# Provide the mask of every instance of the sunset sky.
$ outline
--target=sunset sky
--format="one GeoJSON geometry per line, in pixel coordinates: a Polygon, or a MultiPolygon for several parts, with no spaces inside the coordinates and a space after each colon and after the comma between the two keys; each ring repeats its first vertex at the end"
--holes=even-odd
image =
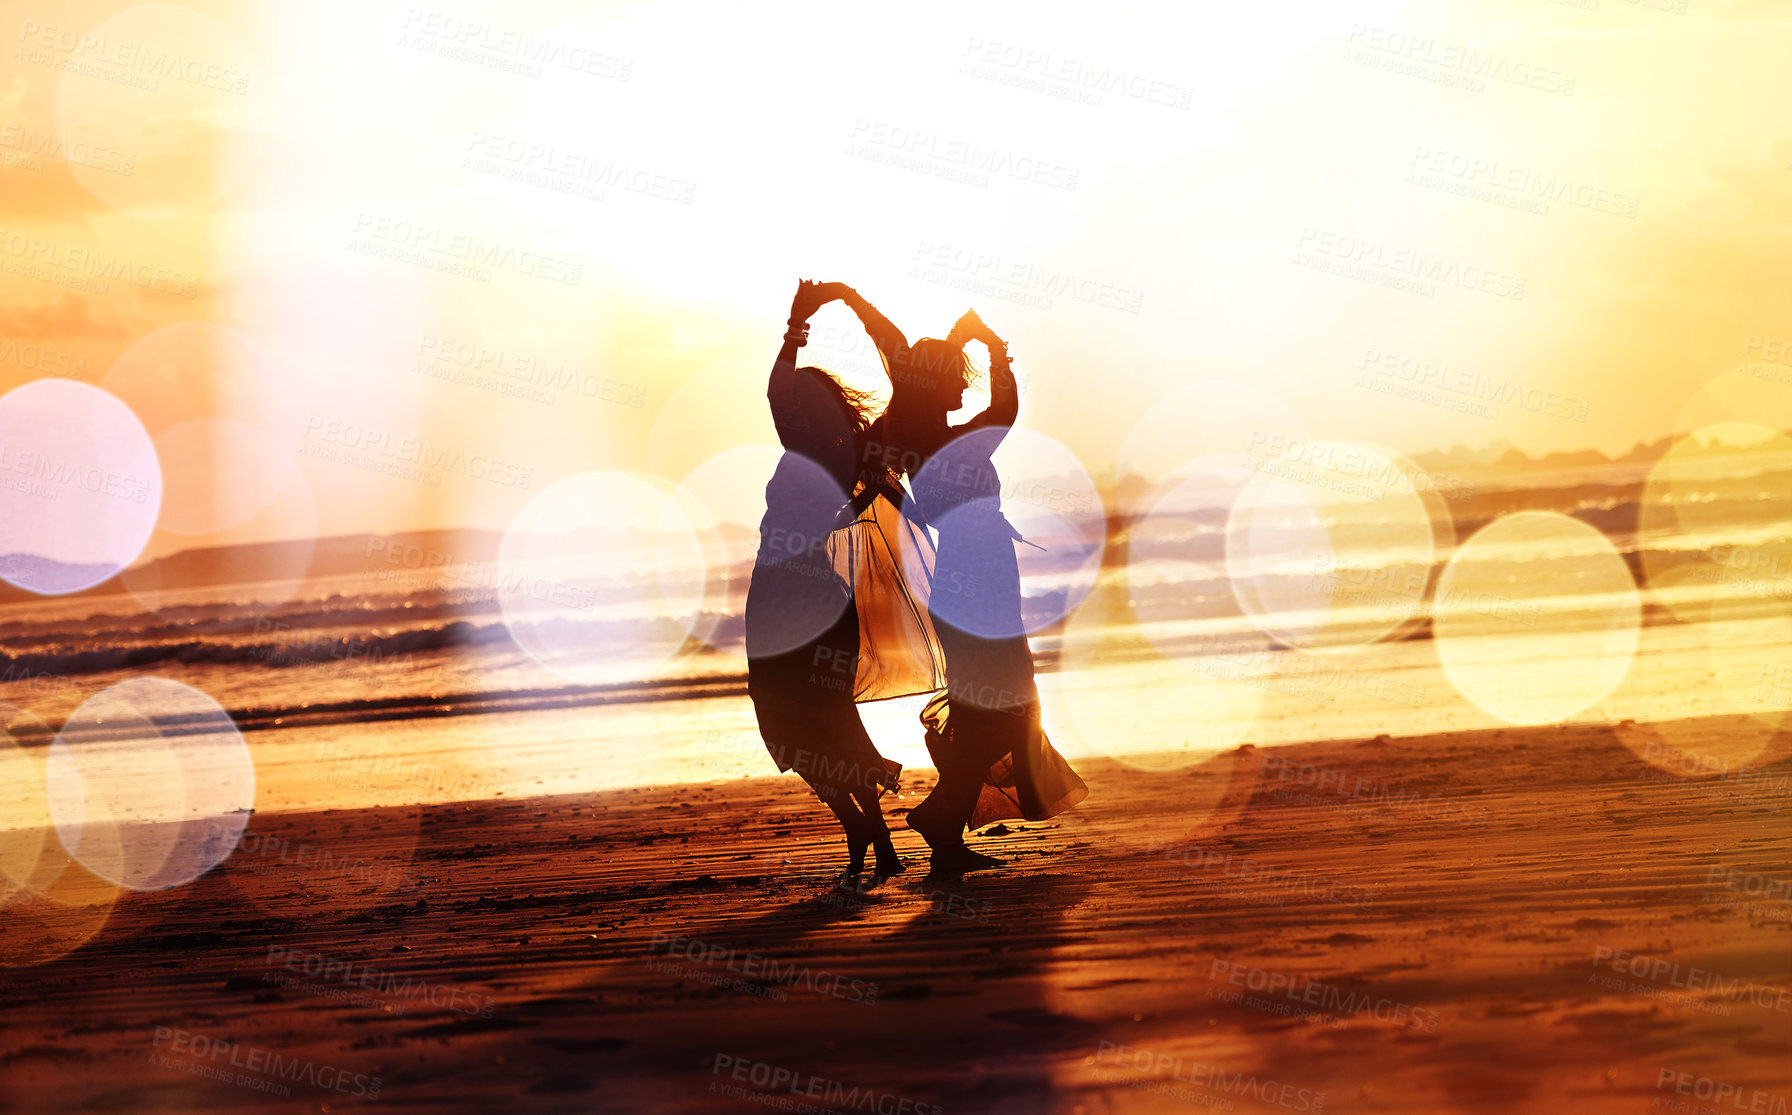
{"type": "MultiPolygon", "coordinates": [[[[1279,398],[1314,436],[1418,452],[1457,445],[1621,451],[1683,428],[1686,405],[1713,377],[1752,359],[1792,369],[1792,10],[1768,0],[1509,0],[1448,6],[1384,3],[916,6],[880,19],[824,3],[770,20],[738,5],[121,3],[9,4],[0,115],[0,389],[56,374],[104,387],[131,406],[156,440],[166,493],[148,556],[218,542],[448,526],[503,528],[532,495],[583,469],[647,470],[673,482],[731,447],[774,441],[763,389],[797,277],[849,281],[913,336],[940,334],[970,305],[1009,340],[1024,382],[1021,423],[1065,443],[1101,479],[1142,417],[1174,431],[1164,399],[1193,381],[1226,381],[1279,398]],[[1429,399],[1400,395],[1421,376],[1429,399]]],[[[835,306],[819,317],[806,358],[867,386],[872,365],[849,315],[835,306]]],[[[1198,392],[1172,400],[1201,428],[1198,392]]]]}

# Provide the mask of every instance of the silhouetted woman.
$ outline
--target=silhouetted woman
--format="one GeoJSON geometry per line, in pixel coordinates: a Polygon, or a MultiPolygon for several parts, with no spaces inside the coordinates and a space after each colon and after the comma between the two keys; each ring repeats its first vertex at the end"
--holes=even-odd
{"type": "Polygon", "coordinates": [[[1005,343],[970,311],[944,339],[922,338],[911,346],[882,314],[849,288],[843,298],[857,312],[887,363],[893,387],[890,405],[862,437],[869,462],[910,476],[917,505],[938,532],[930,601],[931,622],[945,654],[946,691],[923,712],[928,745],[940,775],[936,788],[907,818],[933,849],[935,870],[960,871],[1000,865],[964,845],[963,833],[1004,818],[1046,819],[1080,801],[1088,790],[1043,736],[1031,654],[1022,620],[1019,570],[1014,545],[1020,537],[1001,512],[1001,482],[991,457],[1018,414],[1018,392],[1005,343]],[[946,416],[960,408],[973,372],[963,347],[974,339],[987,345],[991,366],[991,403],[983,412],[954,427],[946,416]]]}
{"type": "Polygon", "coordinates": [[[768,383],[768,398],[784,453],[768,486],[758,553],[745,604],[749,689],[761,735],[781,771],[797,770],[840,822],[849,842],[849,875],[861,872],[868,848],[876,848],[876,875],[887,876],[904,871],[881,813],[880,795],[895,786],[900,766],[880,755],[865,729],[854,700],[859,685],[860,620],[853,590],[850,532],[876,496],[893,494],[886,472],[863,467],[861,440],[870,420],[866,400],[817,367],[796,367],[796,352],[807,340],[807,320],[828,299],[826,287],[803,281],[793,302],[787,331],[768,383]]]}

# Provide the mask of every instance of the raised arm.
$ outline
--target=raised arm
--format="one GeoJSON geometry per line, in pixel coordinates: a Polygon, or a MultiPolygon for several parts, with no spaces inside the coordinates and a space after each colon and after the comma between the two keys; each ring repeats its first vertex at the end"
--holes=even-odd
{"type": "Polygon", "coordinates": [[[828,284],[828,293],[834,293],[850,307],[858,317],[883,358],[887,369],[896,369],[906,360],[909,346],[904,334],[885,316],[855,290],[844,284],[828,284]]]}
{"type": "Polygon", "coordinates": [[[807,341],[809,319],[825,300],[819,283],[802,280],[793,299],[785,335],[768,382],[767,396],[781,444],[789,447],[806,443],[807,420],[796,399],[796,354],[807,341]]]}
{"type": "Polygon", "coordinates": [[[1018,416],[1018,390],[1006,344],[998,335],[979,319],[975,319],[974,311],[966,316],[974,320],[968,335],[973,339],[982,341],[987,347],[990,358],[991,390],[991,403],[985,410],[964,423],[951,428],[956,434],[987,427],[1011,428],[1018,416]]]}

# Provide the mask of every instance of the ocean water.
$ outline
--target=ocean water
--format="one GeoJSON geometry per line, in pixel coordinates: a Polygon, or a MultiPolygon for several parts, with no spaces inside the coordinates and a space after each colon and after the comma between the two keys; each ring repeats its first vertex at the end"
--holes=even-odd
{"type": "MultiPolygon", "coordinates": [[[[1417,735],[1530,722],[1656,720],[1738,713],[1764,725],[1762,746],[1728,765],[1766,755],[1792,701],[1792,520],[1784,503],[1734,485],[1705,502],[1701,533],[1639,531],[1636,505],[1559,490],[1555,502],[1602,526],[1596,544],[1487,546],[1473,565],[1477,591],[1460,610],[1476,624],[1434,625],[1441,577],[1454,545],[1421,545],[1391,526],[1403,544],[1376,548],[1379,506],[1333,509],[1320,526],[1341,544],[1316,565],[1285,537],[1258,535],[1277,560],[1230,566],[1224,518],[1202,508],[1157,524],[1150,537],[1118,531],[1099,565],[1032,558],[1025,583],[1043,623],[1032,637],[1048,734],[1067,757],[1112,756],[1152,769],[1192,766],[1243,742],[1266,746],[1311,739],[1417,735]],[[1629,591],[1611,591],[1611,563],[1630,571],[1629,591]],[[1062,623],[1051,609],[1083,600],[1062,623]]],[[[257,811],[431,802],[772,776],[745,691],[739,612],[753,553],[735,538],[703,579],[695,569],[655,570],[657,596],[638,569],[593,571],[578,608],[524,621],[554,631],[601,630],[606,652],[641,639],[640,668],[586,675],[545,658],[488,577],[406,570],[151,593],[37,601],[0,607],[1,699],[14,707],[8,734],[29,753],[46,746],[61,721],[91,694],[130,677],[157,676],[200,689],[235,717],[255,762],[257,811]],[[676,622],[654,608],[668,598],[684,602],[676,622]],[[691,637],[666,643],[665,625],[691,637]]],[[[879,748],[907,766],[928,766],[913,697],[861,706],[879,748]]],[[[1464,537],[1494,516],[1485,514],[1450,531],[1464,537]]],[[[1488,503],[1527,502],[1499,492],[1488,503]]]]}

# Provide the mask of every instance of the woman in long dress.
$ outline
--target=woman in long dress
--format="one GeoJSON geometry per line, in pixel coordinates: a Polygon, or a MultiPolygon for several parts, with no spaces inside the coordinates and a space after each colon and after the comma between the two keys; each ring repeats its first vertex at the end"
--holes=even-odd
{"type": "Polygon", "coordinates": [[[865,729],[854,700],[929,690],[938,684],[930,659],[931,631],[901,620],[916,610],[889,551],[889,536],[900,528],[886,506],[902,499],[887,471],[863,465],[862,438],[871,421],[867,401],[818,368],[795,366],[811,314],[829,299],[829,288],[804,281],[793,301],[786,335],[768,382],[768,399],[784,453],[768,486],[756,561],[745,604],[749,691],[762,737],[781,771],[796,770],[838,819],[848,840],[850,875],[862,871],[867,850],[876,848],[876,875],[889,876],[905,870],[881,812],[880,796],[896,787],[900,765],[881,756],[865,729]],[[857,584],[878,608],[870,628],[882,635],[885,654],[879,659],[862,661],[857,584]]]}
{"type": "Polygon", "coordinates": [[[946,688],[923,712],[929,749],[941,776],[932,794],[910,812],[907,822],[929,842],[936,870],[963,871],[1000,864],[964,845],[963,833],[1005,818],[1045,819],[1086,798],[1087,787],[1054,750],[1043,733],[1033,663],[1022,620],[1019,569],[1014,547],[1020,536],[1001,512],[1001,484],[991,456],[1018,415],[1018,392],[1005,342],[970,312],[942,339],[924,338],[909,346],[899,329],[850,288],[843,297],[860,317],[888,366],[893,388],[890,405],[861,438],[869,463],[910,476],[917,505],[938,532],[929,609],[933,628],[944,651],[946,688]],[[972,339],[984,343],[991,357],[991,403],[984,411],[955,427],[946,416],[960,408],[973,371],[963,349],[972,339]]]}

